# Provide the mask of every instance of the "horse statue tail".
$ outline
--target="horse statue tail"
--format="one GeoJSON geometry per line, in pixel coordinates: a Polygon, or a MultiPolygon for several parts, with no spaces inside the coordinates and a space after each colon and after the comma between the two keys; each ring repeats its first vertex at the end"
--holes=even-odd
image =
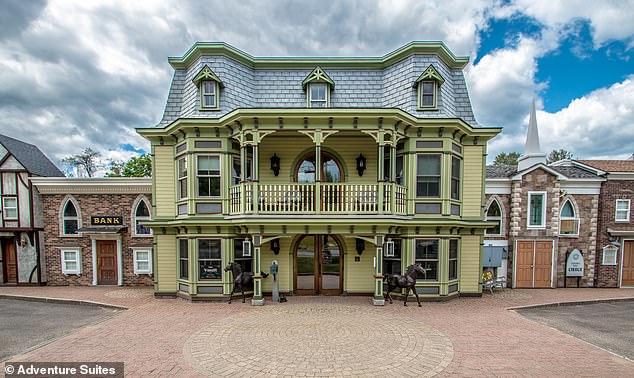
{"type": "Polygon", "coordinates": [[[261,271],[260,273],[263,279],[264,278],[265,278],[269,276],[269,274],[261,271]]]}

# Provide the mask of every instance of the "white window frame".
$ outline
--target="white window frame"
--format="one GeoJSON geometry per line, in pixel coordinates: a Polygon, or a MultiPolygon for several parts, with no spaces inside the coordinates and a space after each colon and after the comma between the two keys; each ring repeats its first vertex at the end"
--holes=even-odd
{"type": "Polygon", "coordinates": [[[218,89],[218,83],[212,80],[205,80],[200,83],[201,99],[201,109],[214,109],[218,107],[217,95],[218,89]],[[205,105],[205,99],[206,95],[213,98],[213,103],[210,105],[205,105]],[[213,89],[210,93],[205,91],[206,84],[210,84],[213,89]]]}
{"type": "Polygon", "coordinates": [[[615,222],[619,222],[628,223],[630,222],[630,216],[631,204],[630,199],[616,199],[615,206],[615,222]],[[618,207],[619,203],[627,203],[627,209],[623,209],[619,210],[618,207]],[[626,213],[626,217],[622,218],[618,218],[619,211],[623,212],[624,210],[626,213]]]}
{"type": "Polygon", "coordinates": [[[152,248],[146,247],[136,247],[132,248],[133,252],[134,274],[138,275],[145,274],[152,274],[152,248]],[[140,260],[138,256],[138,252],[148,252],[148,260],[140,260]],[[143,270],[138,268],[138,264],[140,261],[148,263],[148,269],[143,270]]]}
{"type": "Polygon", "coordinates": [[[503,232],[502,226],[503,228],[502,220],[503,216],[502,207],[500,203],[497,199],[498,198],[493,198],[486,209],[485,214],[485,220],[488,221],[497,221],[499,224],[499,233],[491,233],[487,231],[490,229],[486,228],[484,232],[486,236],[500,236],[504,233],[503,232]],[[488,213],[493,203],[496,203],[500,212],[500,216],[488,216],[488,213]]]}
{"type": "Polygon", "coordinates": [[[81,248],[64,248],[60,250],[61,254],[61,270],[64,275],[81,275],[82,270],[81,253],[81,248]],[[76,262],[76,269],[72,270],[66,268],[66,263],[71,261],[76,262]],[[72,252],[76,255],[74,260],[66,260],[66,252],[72,252]]]}
{"type": "MultiPolygon", "coordinates": [[[[203,198],[217,198],[222,196],[223,189],[222,186],[222,160],[220,154],[197,154],[195,159],[196,163],[196,183],[195,181],[196,189],[196,196],[203,198]],[[199,178],[212,178],[217,177],[220,182],[219,187],[219,191],[218,195],[212,195],[211,193],[207,196],[202,196],[199,192],[199,178]],[[212,157],[218,159],[218,174],[209,174],[201,175],[198,168],[199,164],[199,157],[212,157]]],[[[211,192],[211,186],[210,189],[211,192]]]]}
{"type": "Polygon", "coordinates": [[[619,248],[613,245],[608,245],[602,248],[602,265],[611,266],[615,266],[619,263],[617,263],[618,259],[618,254],[619,248]],[[611,249],[612,251],[610,252],[614,252],[614,260],[612,261],[606,261],[606,249],[611,249]]]}
{"type": "Polygon", "coordinates": [[[141,234],[137,233],[137,221],[151,220],[151,207],[148,200],[145,196],[140,196],[135,203],[132,210],[132,220],[133,218],[132,227],[132,236],[137,237],[153,237],[153,232],[151,228],[149,230],[151,231],[147,234],[141,234]],[[143,201],[148,210],[149,216],[136,216],[138,208],[143,201]]]}
{"type": "Polygon", "coordinates": [[[316,83],[309,83],[308,94],[309,99],[308,103],[310,108],[327,108],[329,105],[329,86],[327,83],[320,82],[316,83]],[[324,89],[324,99],[313,99],[312,92],[312,88],[323,87],[324,89]],[[313,106],[313,103],[323,103],[325,106],[313,106]]]}
{"type": "Polygon", "coordinates": [[[560,222],[559,227],[559,235],[562,237],[572,237],[579,236],[580,220],[578,216],[577,211],[572,201],[568,197],[564,202],[560,210],[559,217],[560,222]],[[574,233],[566,234],[561,233],[562,228],[561,226],[561,222],[566,220],[571,221],[575,221],[576,225],[574,233]],[[573,217],[565,217],[562,215],[565,207],[567,203],[572,207],[573,217]]]}
{"type": "Polygon", "coordinates": [[[19,216],[18,205],[18,200],[17,196],[12,196],[8,197],[3,197],[2,199],[2,203],[3,201],[2,207],[4,220],[18,220],[19,216]],[[15,217],[8,217],[7,214],[7,210],[11,210],[11,209],[15,211],[15,217]],[[12,206],[8,206],[7,204],[8,200],[14,200],[16,205],[12,206]]]}
{"type": "Polygon", "coordinates": [[[528,193],[527,210],[527,228],[532,229],[545,229],[547,224],[546,220],[547,198],[547,192],[543,191],[532,191],[528,193]],[[535,195],[543,195],[542,210],[542,218],[541,216],[542,223],[538,225],[531,225],[531,197],[535,195]]]}

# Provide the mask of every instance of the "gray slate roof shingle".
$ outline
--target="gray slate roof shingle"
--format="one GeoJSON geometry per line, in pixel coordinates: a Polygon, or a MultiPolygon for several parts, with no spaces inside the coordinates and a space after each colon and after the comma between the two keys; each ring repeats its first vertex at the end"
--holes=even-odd
{"type": "Polygon", "coordinates": [[[517,165],[490,165],[486,167],[486,178],[509,178],[517,173],[517,165]]]}
{"type": "Polygon", "coordinates": [[[57,177],[61,177],[65,176],[59,168],[50,160],[46,156],[37,146],[0,134],[0,142],[9,152],[12,155],[25,167],[28,172],[34,175],[48,177],[48,176],[57,177]]]}
{"type": "MultiPolygon", "coordinates": [[[[510,178],[519,172],[517,170],[517,165],[490,165],[486,167],[486,178],[492,179],[495,178],[510,178]]],[[[552,169],[569,178],[599,178],[600,176],[579,167],[573,166],[548,166],[548,168],[552,169]]]]}

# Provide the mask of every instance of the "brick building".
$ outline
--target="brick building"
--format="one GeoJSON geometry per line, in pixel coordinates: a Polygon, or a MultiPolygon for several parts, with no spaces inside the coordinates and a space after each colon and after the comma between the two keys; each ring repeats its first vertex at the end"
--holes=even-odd
{"type": "Polygon", "coordinates": [[[36,178],[31,181],[41,195],[45,239],[44,246],[46,271],[49,285],[153,285],[152,247],[153,237],[151,230],[140,223],[150,220],[151,208],[151,178],[36,178]]]}
{"type": "Polygon", "coordinates": [[[483,264],[484,269],[495,269],[498,276],[506,276],[508,285],[517,288],[544,288],[577,285],[576,278],[566,278],[566,260],[569,254],[575,250],[580,251],[583,257],[584,267],[583,275],[579,280],[579,286],[594,287],[596,278],[597,242],[601,186],[605,179],[601,172],[574,162],[564,161],[547,165],[546,154],[541,151],[534,106],[533,104],[526,140],[525,149],[516,166],[487,166],[485,215],[487,220],[500,222],[497,227],[488,229],[485,234],[483,264]]]}
{"type": "Polygon", "coordinates": [[[631,214],[631,205],[634,198],[634,157],[627,160],[580,160],[573,163],[592,169],[595,169],[597,173],[605,176],[606,180],[602,185],[600,198],[597,246],[598,251],[595,268],[597,274],[596,287],[621,287],[634,286],[634,227],[631,214]]]}

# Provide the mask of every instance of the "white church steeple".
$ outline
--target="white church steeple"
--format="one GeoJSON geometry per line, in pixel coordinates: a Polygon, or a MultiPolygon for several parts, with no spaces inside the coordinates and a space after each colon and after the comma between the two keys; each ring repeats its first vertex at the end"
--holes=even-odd
{"type": "Polygon", "coordinates": [[[535,102],[533,101],[532,103],[529,123],[527,131],[524,153],[518,158],[518,171],[522,171],[537,164],[547,164],[546,154],[541,151],[539,137],[538,128],[536,119],[535,102]]]}

